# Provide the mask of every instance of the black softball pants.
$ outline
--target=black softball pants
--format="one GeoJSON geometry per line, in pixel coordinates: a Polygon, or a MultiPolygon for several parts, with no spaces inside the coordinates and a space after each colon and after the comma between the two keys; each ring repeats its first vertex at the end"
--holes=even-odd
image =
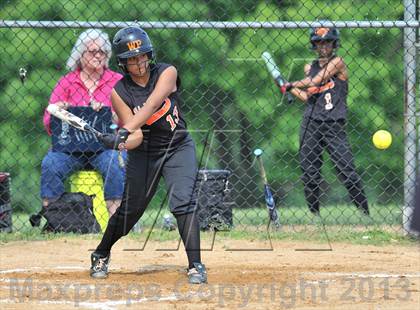
{"type": "Polygon", "coordinates": [[[368,203],[363,188],[360,176],[356,173],[353,156],[346,134],[344,120],[332,121],[322,121],[310,119],[303,119],[300,134],[300,165],[303,173],[302,178],[304,186],[304,193],[309,208],[312,213],[319,214],[320,184],[322,179],[321,174],[321,168],[323,164],[323,159],[322,155],[325,148],[327,149],[336,170],[339,178],[346,188],[353,203],[366,214],[369,214],[368,203]]]}
{"type": "Polygon", "coordinates": [[[177,143],[175,147],[164,149],[148,149],[144,151],[130,151],[126,168],[125,192],[120,206],[109,220],[107,227],[101,242],[95,251],[102,255],[107,255],[115,242],[128,233],[143,214],[156,191],[160,179],[163,175],[168,192],[168,197],[170,209],[177,219],[178,227],[190,260],[194,262],[200,262],[199,251],[199,232],[198,223],[195,215],[196,203],[194,189],[197,172],[197,168],[195,148],[192,138],[188,135],[185,139],[177,143]],[[190,258],[190,253],[194,256],[190,258]]]}

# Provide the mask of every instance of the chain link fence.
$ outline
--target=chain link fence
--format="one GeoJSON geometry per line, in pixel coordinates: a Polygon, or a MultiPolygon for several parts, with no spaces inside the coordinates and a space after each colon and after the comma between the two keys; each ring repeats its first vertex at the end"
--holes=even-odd
{"type": "MultiPolygon", "coordinates": [[[[3,191],[10,187],[10,203],[12,207],[13,231],[26,232],[34,229],[29,222],[29,216],[40,210],[41,163],[51,146],[52,140],[43,127],[43,115],[53,90],[60,78],[68,73],[66,62],[79,35],[88,28],[100,29],[112,37],[120,27],[138,25],[146,29],[153,43],[158,61],[176,65],[182,81],[182,109],[197,147],[200,168],[207,170],[227,170],[229,176],[223,180],[225,187],[219,192],[227,195],[222,209],[227,211],[226,219],[217,218],[230,229],[265,230],[268,223],[263,186],[253,150],[262,149],[266,174],[272,190],[283,230],[307,231],[321,223],[337,230],[376,227],[380,229],[401,232],[406,231],[413,203],[414,181],[419,160],[418,143],[418,56],[419,42],[418,1],[381,0],[377,1],[163,1],[43,1],[39,3],[24,0],[0,1],[0,63],[0,120],[0,170],[10,174],[9,183],[3,182],[3,191]],[[288,81],[304,79],[304,66],[317,58],[308,39],[311,27],[338,27],[340,34],[340,45],[336,53],[346,62],[349,78],[346,128],[357,171],[361,178],[369,204],[370,217],[363,215],[352,203],[345,187],[339,180],[332,158],[324,150],[321,189],[321,217],[315,216],[309,211],[305,198],[299,159],[299,136],[305,105],[297,99],[290,105],[275,85],[261,56],[266,51],[271,53],[288,81]],[[377,150],[372,143],[372,134],[382,128],[392,133],[393,143],[387,150],[377,150]]],[[[147,228],[166,219],[165,190],[163,184],[139,224],[147,228]]],[[[110,58],[110,69],[118,71],[114,56],[110,58]]],[[[72,186],[66,177],[66,191],[71,191],[72,186]]],[[[203,191],[202,195],[219,195],[203,191]]],[[[109,217],[105,209],[101,216],[109,217]]]]}

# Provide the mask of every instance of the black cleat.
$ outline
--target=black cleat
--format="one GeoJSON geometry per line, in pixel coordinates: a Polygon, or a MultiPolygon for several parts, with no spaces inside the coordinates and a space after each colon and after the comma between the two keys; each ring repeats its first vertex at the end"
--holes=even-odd
{"type": "Polygon", "coordinates": [[[91,262],[90,275],[91,277],[100,279],[107,278],[108,274],[108,267],[110,259],[110,255],[109,253],[107,257],[102,257],[98,254],[94,252],[91,255],[91,262]]]}
{"type": "Polygon", "coordinates": [[[193,263],[194,268],[189,269],[188,273],[189,283],[192,284],[198,284],[207,283],[207,273],[206,269],[204,265],[200,263],[193,263]]]}

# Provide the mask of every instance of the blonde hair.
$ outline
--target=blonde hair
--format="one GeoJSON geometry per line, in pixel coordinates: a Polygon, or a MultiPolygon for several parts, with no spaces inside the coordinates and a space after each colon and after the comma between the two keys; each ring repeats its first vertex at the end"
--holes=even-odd
{"type": "Polygon", "coordinates": [[[88,45],[94,40],[106,54],[106,58],[105,67],[108,68],[110,59],[112,54],[112,49],[108,34],[100,30],[96,29],[88,29],[80,34],[75,44],[72,49],[71,53],[66,63],[66,67],[71,71],[73,71],[80,68],[81,64],[80,60],[83,54],[87,49],[88,45]]]}

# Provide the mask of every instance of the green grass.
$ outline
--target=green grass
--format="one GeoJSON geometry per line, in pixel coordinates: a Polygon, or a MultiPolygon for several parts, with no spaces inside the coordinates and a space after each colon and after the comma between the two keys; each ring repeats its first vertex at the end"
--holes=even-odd
{"type": "MultiPolygon", "coordinates": [[[[227,240],[276,241],[294,241],[310,242],[313,244],[344,243],[381,246],[389,245],[408,246],[418,246],[418,239],[411,238],[395,232],[388,232],[376,229],[367,229],[364,231],[351,231],[347,230],[337,231],[330,231],[326,226],[326,232],[321,227],[310,232],[306,231],[289,232],[291,231],[279,232],[234,230],[217,232],[207,231],[201,233],[202,240],[208,242],[214,239],[219,243],[227,240]]],[[[86,240],[100,240],[102,234],[92,235],[81,235],[70,233],[44,234],[38,229],[34,229],[24,233],[20,232],[10,233],[0,233],[0,244],[3,244],[15,241],[25,241],[46,240],[63,239],[86,240]]],[[[126,238],[138,241],[141,245],[145,240],[158,241],[162,242],[167,241],[178,240],[179,236],[177,231],[170,232],[157,229],[150,231],[150,227],[146,227],[141,233],[130,233],[126,238]]]]}
{"type": "MultiPolygon", "coordinates": [[[[384,206],[376,205],[371,205],[371,217],[364,216],[352,205],[327,206],[321,210],[322,220],[313,216],[306,208],[281,208],[279,212],[282,228],[279,232],[273,229],[267,230],[267,211],[264,207],[258,208],[242,209],[234,208],[233,213],[234,227],[229,231],[217,232],[216,239],[268,240],[270,237],[272,240],[313,241],[322,243],[335,242],[345,242],[357,244],[364,244],[383,245],[396,243],[401,244],[412,244],[416,241],[403,235],[401,224],[401,210],[399,206],[393,205],[384,206]]],[[[100,235],[54,234],[42,234],[40,228],[32,228],[28,222],[29,214],[15,213],[13,217],[14,228],[15,232],[9,234],[0,232],[0,243],[22,240],[45,240],[61,238],[90,239],[100,239],[100,235]]],[[[169,232],[160,229],[163,215],[167,210],[160,212],[155,208],[149,208],[141,220],[142,233],[130,233],[128,238],[147,239],[158,241],[173,240],[178,238],[177,231],[169,232]]],[[[214,235],[210,232],[203,232],[203,239],[211,239],[214,235]]]]}
{"type": "Polygon", "coordinates": [[[226,239],[241,240],[258,240],[262,241],[271,239],[273,241],[277,240],[292,241],[307,241],[313,243],[325,244],[338,242],[343,243],[366,245],[374,245],[381,246],[394,244],[397,245],[418,245],[418,240],[403,235],[399,233],[382,231],[377,229],[367,229],[364,231],[352,231],[348,230],[334,231],[330,231],[327,226],[324,231],[321,227],[318,229],[310,232],[306,231],[284,232],[275,232],[271,231],[259,232],[240,231],[222,232],[218,232],[217,239],[220,240],[226,239]]]}
{"type": "MultiPolygon", "coordinates": [[[[402,219],[402,214],[401,207],[394,205],[382,206],[384,205],[370,205],[371,214],[370,218],[363,215],[352,205],[338,205],[325,207],[321,209],[321,216],[325,225],[401,225],[402,219]]],[[[314,217],[307,208],[300,208],[295,207],[291,208],[281,208],[278,210],[281,223],[287,225],[302,225],[313,224],[314,217]]],[[[259,208],[245,209],[234,209],[234,219],[237,219],[243,225],[261,225],[267,223],[267,210],[263,207],[259,208]]]]}

